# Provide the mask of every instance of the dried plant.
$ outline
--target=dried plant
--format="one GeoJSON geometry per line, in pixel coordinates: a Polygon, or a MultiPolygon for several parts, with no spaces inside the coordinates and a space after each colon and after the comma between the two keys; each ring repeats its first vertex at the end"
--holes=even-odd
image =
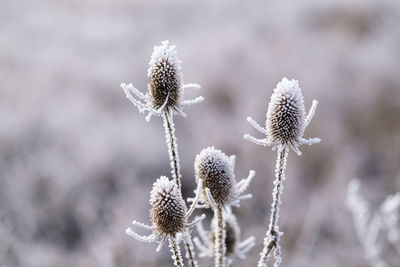
{"type": "Polygon", "coordinates": [[[289,149],[293,149],[298,155],[302,155],[298,147],[303,144],[309,145],[320,142],[320,138],[304,139],[303,136],[304,131],[310,122],[314,114],[318,102],[314,100],[314,102],[306,118],[305,114],[304,99],[301,90],[296,80],[289,80],[284,77],[274,90],[269,104],[266,121],[266,128],[260,127],[254,120],[249,117],[247,119],[252,126],[260,132],[266,135],[266,138],[260,140],[246,134],[244,138],[259,145],[268,146],[272,146],[273,150],[277,149],[278,154],[275,172],[275,176],[273,196],[273,202],[271,206],[270,224],[264,240],[264,248],[259,258],[258,267],[266,266],[267,258],[274,249],[275,266],[279,266],[281,262],[281,253],[279,241],[282,234],[279,230],[278,224],[279,214],[279,209],[285,176],[286,163],[289,149]]]}
{"type": "MultiPolygon", "coordinates": [[[[166,140],[170,160],[171,172],[173,178],[180,192],[181,184],[181,178],[179,156],[175,133],[175,128],[172,116],[176,113],[186,118],[186,114],[183,111],[183,107],[198,103],[205,99],[202,97],[198,97],[193,100],[183,100],[184,89],[189,88],[200,88],[199,84],[183,84],[183,78],[181,62],[178,57],[175,46],[170,46],[168,41],[163,41],[161,46],[155,46],[150,62],[147,76],[149,80],[148,89],[148,93],[144,94],[137,89],[131,84],[127,85],[123,83],[121,85],[128,99],[138,108],[141,113],[147,111],[146,121],[149,121],[152,115],[163,116],[166,140]],[[140,99],[138,100],[133,97],[132,93],[140,99]]],[[[193,267],[199,266],[198,265],[190,238],[185,238],[185,245],[190,263],[193,267]]]]}
{"type": "Polygon", "coordinates": [[[360,193],[361,182],[357,179],[353,179],[348,183],[346,204],[353,217],[354,225],[358,239],[362,246],[363,247],[365,256],[372,266],[377,267],[385,267],[389,265],[382,256],[382,252],[385,246],[384,240],[396,248],[399,258],[400,256],[400,193],[393,195],[387,197],[377,211],[373,212],[368,202],[360,193]]]}
{"type": "Polygon", "coordinates": [[[189,232],[189,229],[204,218],[205,216],[198,217],[192,222],[188,224],[188,218],[194,210],[195,201],[189,210],[187,210],[185,202],[182,197],[181,192],[176,183],[164,176],[162,176],[153,184],[153,188],[150,194],[150,203],[151,205],[150,214],[152,225],[150,226],[134,221],[131,223],[134,225],[153,232],[148,236],[141,236],[133,231],[131,228],[126,229],[126,233],[130,236],[140,241],[147,242],[156,242],[160,243],[156,250],[159,251],[167,239],[169,240],[170,246],[174,261],[176,266],[183,266],[183,261],[181,257],[180,250],[178,246],[180,238],[183,238],[186,243],[191,243],[189,232]]]}
{"type": "Polygon", "coordinates": [[[196,183],[203,184],[203,188],[201,198],[202,205],[196,207],[212,207],[215,218],[215,230],[214,235],[215,239],[214,246],[215,266],[218,267],[226,266],[226,228],[225,230],[226,221],[225,216],[230,213],[230,207],[233,205],[239,205],[240,200],[251,198],[251,194],[241,195],[247,188],[255,174],[255,171],[250,171],[249,176],[238,183],[236,183],[234,172],[235,156],[228,157],[225,153],[213,147],[204,148],[196,157],[194,166],[195,166],[196,183]]]}
{"type": "MultiPolygon", "coordinates": [[[[194,165],[197,187],[194,197],[187,200],[191,204],[189,210],[182,197],[180,165],[173,119],[174,113],[186,117],[182,107],[203,101],[202,97],[187,101],[183,100],[184,88],[200,88],[197,84],[183,85],[181,61],[179,60],[174,46],[169,46],[169,41],[165,41],[159,46],[155,46],[150,62],[148,92],[144,94],[130,84],[120,84],[126,95],[141,112],[148,112],[147,121],[154,115],[163,117],[171,168],[172,181],[163,175],[154,183],[150,198],[151,210],[150,208],[151,226],[134,221],[132,225],[151,231],[150,235],[143,237],[130,228],[126,229],[127,234],[141,241],[158,243],[157,252],[168,238],[175,266],[184,266],[179,245],[182,239],[185,246],[187,259],[192,267],[198,267],[191,235],[190,228],[196,225],[200,237],[193,240],[203,256],[214,257],[215,267],[224,267],[231,264],[235,258],[245,258],[245,254],[255,245],[255,237],[250,237],[241,242],[241,232],[231,208],[233,206],[239,207],[241,200],[252,198],[252,194],[244,194],[256,172],[251,170],[247,178],[237,182],[235,175],[235,156],[228,156],[220,150],[210,147],[203,149],[196,157],[194,165]],[[200,223],[204,216],[197,217],[193,222],[188,223],[189,217],[196,208],[211,208],[214,213],[210,232],[206,231],[200,223]]],[[[304,101],[297,81],[284,79],[278,85],[272,96],[267,115],[266,128],[262,128],[251,118],[247,119],[257,130],[266,135],[265,139],[260,140],[248,135],[244,138],[257,144],[266,145],[278,150],[278,156],[270,224],[264,243],[264,248],[258,266],[266,266],[266,259],[270,252],[274,250],[276,267],[280,262],[280,253],[279,238],[281,234],[278,227],[279,208],[288,151],[292,149],[300,156],[299,145],[318,143],[320,138],[304,139],[303,134],[315,111],[317,101],[314,101],[307,118],[305,114],[304,101]]]]}
{"type": "MultiPolygon", "coordinates": [[[[226,256],[228,260],[228,265],[233,262],[237,258],[244,259],[246,258],[246,254],[255,244],[255,240],[254,235],[242,241],[241,240],[241,231],[235,216],[231,212],[226,219],[226,236],[225,240],[226,252],[226,256]]],[[[200,238],[196,237],[193,240],[200,252],[199,257],[214,257],[215,241],[215,234],[217,226],[217,221],[213,218],[211,225],[211,231],[206,231],[203,226],[201,221],[196,226],[200,238]]]]}
{"type": "Polygon", "coordinates": [[[201,88],[198,84],[193,83],[187,84],[183,84],[182,64],[178,57],[175,46],[169,46],[169,41],[163,41],[161,46],[155,46],[150,62],[147,76],[149,80],[148,89],[148,93],[144,94],[131,84],[122,83],[121,85],[128,99],[139,109],[140,113],[148,111],[146,118],[148,122],[152,115],[163,117],[166,136],[166,141],[172,168],[171,172],[173,178],[180,188],[181,184],[181,178],[178,152],[175,134],[175,128],[173,120],[173,114],[178,114],[186,118],[186,114],[183,111],[183,107],[192,105],[200,102],[205,99],[201,96],[191,100],[183,100],[183,96],[185,88],[201,88]],[[138,100],[133,97],[132,93],[140,99],[138,100]]]}

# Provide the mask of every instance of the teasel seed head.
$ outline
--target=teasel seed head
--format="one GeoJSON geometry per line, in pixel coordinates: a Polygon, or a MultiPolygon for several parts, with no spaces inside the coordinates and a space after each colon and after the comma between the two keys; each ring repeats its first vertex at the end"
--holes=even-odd
{"type": "Polygon", "coordinates": [[[134,87],[132,83],[129,84],[121,83],[121,86],[125,93],[127,98],[138,108],[140,113],[148,112],[146,119],[148,122],[152,116],[161,116],[164,114],[178,114],[184,117],[188,116],[183,110],[184,107],[193,105],[201,102],[205,99],[200,96],[190,100],[183,100],[184,90],[190,88],[201,88],[199,84],[193,83],[183,84],[183,77],[181,63],[177,55],[175,46],[170,46],[168,40],[162,42],[160,46],[154,46],[153,52],[149,64],[150,66],[147,75],[149,80],[148,85],[148,91],[145,95],[138,89],[134,87]]]}
{"type": "Polygon", "coordinates": [[[300,88],[298,84],[298,81],[294,80],[289,81],[287,78],[283,78],[281,82],[279,82],[272,95],[267,114],[266,127],[271,141],[275,143],[280,143],[286,145],[293,145],[302,137],[304,129],[302,128],[305,118],[305,112],[304,99],[300,88]]]}
{"type": "Polygon", "coordinates": [[[155,46],[149,64],[148,75],[149,81],[148,88],[151,99],[152,106],[154,109],[158,109],[164,105],[166,110],[172,109],[176,110],[182,97],[183,83],[182,67],[176,51],[175,46],[170,46],[168,41],[163,41],[160,46],[155,46]],[[168,99],[166,103],[167,96],[168,99]]]}
{"type": "Polygon", "coordinates": [[[294,150],[299,156],[302,154],[298,146],[305,144],[310,145],[321,142],[321,138],[313,138],[307,139],[303,138],[304,132],[314,115],[318,102],[319,101],[313,100],[312,105],[306,117],[306,115],[303,96],[297,80],[288,80],[287,78],[283,78],[281,82],[278,83],[272,95],[268,108],[265,128],[263,128],[249,116],[247,120],[255,129],[263,134],[265,134],[266,138],[262,139],[255,138],[248,134],[244,134],[244,138],[256,144],[266,146],[272,146],[273,150],[277,149],[279,153],[285,148],[294,150]]]}
{"type": "Polygon", "coordinates": [[[202,150],[201,153],[196,156],[194,167],[195,167],[195,174],[197,182],[200,178],[203,184],[202,189],[202,202],[212,207],[206,190],[209,190],[215,204],[221,207],[230,203],[233,197],[234,192],[235,180],[233,169],[231,162],[228,156],[220,150],[216,149],[213,147],[209,147],[202,150]]]}
{"type": "Polygon", "coordinates": [[[150,215],[153,228],[160,233],[173,238],[179,232],[183,232],[187,221],[187,215],[186,217],[187,209],[185,203],[182,197],[181,192],[176,183],[164,176],[161,176],[153,185],[150,198],[150,203],[151,207],[150,211],[150,215]]]}

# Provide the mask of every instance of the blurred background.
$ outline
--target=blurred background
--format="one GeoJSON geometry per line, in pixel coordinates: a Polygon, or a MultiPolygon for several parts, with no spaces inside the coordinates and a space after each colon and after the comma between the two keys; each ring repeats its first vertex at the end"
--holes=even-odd
{"type": "MultiPolygon", "coordinates": [[[[186,100],[202,94],[206,101],[186,109],[189,118],[175,117],[183,178],[183,197],[190,197],[195,186],[193,164],[195,156],[202,148],[212,145],[237,156],[236,174],[238,178],[246,177],[250,168],[258,172],[249,189],[254,196],[235,211],[244,237],[255,235],[258,245],[249,253],[247,261],[236,261],[233,266],[255,266],[268,223],[276,153],[242,139],[245,133],[261,137],[245,120],[248,115],[263,125],[270,96],[276,84],[284,77],[298,79],[304,95],[307,111],[313,99],[320,100],[316,114],[304,137],[320,137],[323,141],[317,145],[301,147],[302,157],[290,152],[279,229],[285,233],[281,241],[283,249],[283,266],[369,266],[354,230],[351,214],[346,210],[345,198],[348,181],[355,176],[361,179],[363,196],[376,208],[387,196],[400,190],[400,2],[391,0],[221,1],[196,1],[62,0],[56,1],[0,0],[0,267],[87,267],[172,266],[168,247],[155,254],[156,244],[141,243],[127,236],[124,231],[133,219],[149,223],[149,192],[154,181],[161,175],[171,175],[161,119],[154,116],[149,123],[126,98],[120,86],[121,82],[132,83],[143,91],[147,89],[147,67],[154,46],[167,39],[174,44],[183,63],[184,81],[202,84],[202,90],[188,90],[185,95],[186,100]]],[[[212,266],[212,259],[201,259],[201,266],[212,266]]]]}

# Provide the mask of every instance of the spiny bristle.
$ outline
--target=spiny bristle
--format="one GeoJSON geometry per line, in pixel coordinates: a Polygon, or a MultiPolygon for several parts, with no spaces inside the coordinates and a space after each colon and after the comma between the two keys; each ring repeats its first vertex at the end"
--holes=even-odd
{"type": "Polygon", "coordinates": [[[279,82],[272,95],[267,114],[266,127],[271,142],[288,145],[289,144],[295,144],[302,136],[304,131],[303,126],[305,118],[305,114],[304,99],[297,80],[288,80],[287,78],[283,78],[281,82],[279,82]]]}
{"type": "Polygon", "coordinates": [[[178,57],[175,46],[169,46],[169,41],[163,41],[161,46],[155,46],[149,65],[148,73],[149,83],[149,92],[152,97],[152,104],[153,108],[157,109],[163,106],[168,95],[168,100],[165,106],[166,109],[174,109],[178,104],[182,94],[183,83],[181,62],[178,57]]]}
{"type": "Polygon", "coordinates": [[[196,156],[195,163],[195,170],[196,180],[200,179],[203,181],[202,192],[202,199],[204,203],[211,205],[207,196],[205,189],[209,189],[212,197],[216,204],[222,206],[228,204],[232,198],[235,180],[232,166],[229,157],[221,151],[213,147],[209,147],[202,150],[201,153],[196,156]]]}
{"type": "Polygon", "coordinates": [[[165,234],[172,237],[175,237],[176,233],[183,231],[187,220],[186,215],[187,209],[180,190],[175,182],[162,175],[153,185],[153,188],[151,192],[150,201],[151,206],[150,213],[153,228],[162,234],[165,234]]]}

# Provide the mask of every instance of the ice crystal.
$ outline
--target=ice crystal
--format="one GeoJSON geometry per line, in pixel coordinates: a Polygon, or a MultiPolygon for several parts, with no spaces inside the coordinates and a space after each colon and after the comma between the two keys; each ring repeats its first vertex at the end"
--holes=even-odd
{"type": "Polygon", "coordinates": [[[183,84],[183,78],[181,62],[178,57],[175,46],[170,46],[168,41],[163,41],[160,46],[155,46],[149,64],[150,66],[147,75],[149,80],[148,87],[148,91],[145,95],[131,84],[122,83],[121,86],[129,100],[136,106],[137,106],[140,112],[149,112],[145,119],[149,121],[152,115],[160,116],[166,111],[167,113],[174,112],[183,116],[186,117],[186,115],[183,111],[183,107],[198,103],[204,100],[204,98],[200,96],[192,100],[183,100],[184,89],[189,88],[201,88],[198,84],[193,83],[187,84],[183,84]],[[138,99],[133,96],[134,94],[138,99]]]}
{"type": "Polygon", "coordinates": [[[248,122],[258,131],[266,135],[266,138],[262,139],[257,139],[247,134],[243,137],[246,139],[260,145],[271,146],[275,150],[281,151],[286,147],[293,149],[298,155],[302,155],[299,149],[299,145],[307,144],[309,145],[320,142],[319,138],[304,139],[303,136],[304,131],[310,122],[315,112],[318,102],[319,101],[314,100],[309,112],[307,116],[306,116],[304,104],[304,99],[297,80],[288,80],[287,78],[283,78],[281,82],[278,83],[271,97],[266,117],[265,129],[260,126],[250,117],[247,118],[248,122]]]}

